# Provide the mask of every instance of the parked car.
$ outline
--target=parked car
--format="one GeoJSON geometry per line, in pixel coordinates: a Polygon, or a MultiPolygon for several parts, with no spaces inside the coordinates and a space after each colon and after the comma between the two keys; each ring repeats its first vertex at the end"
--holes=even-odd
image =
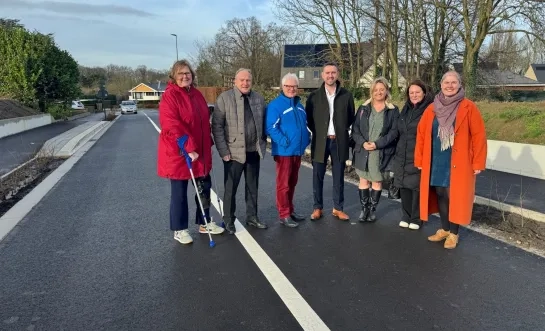
{"type": "Polygon", "coordinates": [[[85,107],[81,101],[77,100],[73,100],[71,104],[71,109],[76,110],[85,110],[85,107]]]}
{"type": "Polygon", "coordinates": [[[127,101],[122,101],[120,107],[121,105],[121,114],[132,113],[137,114],[137,106],[135,102],[131,100],[125,100],[127,101]]]}

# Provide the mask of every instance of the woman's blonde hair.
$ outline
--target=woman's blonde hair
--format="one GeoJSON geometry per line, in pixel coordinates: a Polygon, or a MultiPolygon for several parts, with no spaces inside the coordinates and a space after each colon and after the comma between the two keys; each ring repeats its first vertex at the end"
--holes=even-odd
{"type": "Polygon", "coordinates": [[[183,59],[175,62],[172,67],[169,74],[169,81],[174,84],[176,83],[176,73],[180,68],[187,67],[191,73],[192,79],[192,85],[194,85],[195,81],[195,72],[187,59],[183,59]]]}
{"type": "Polygon", "coordinates": [[[373,91],[376,85],[380,83],[381,84],[385,86],[386,90],[386,96],[385,101],[389,101],[389,100],[391,97],[389,85],[389,81],[384,77],[380,76],[382,77],[379,77],[375,78],[371,84],[369,91],[370,95],[370,98],[372,101],[373,91]]]}

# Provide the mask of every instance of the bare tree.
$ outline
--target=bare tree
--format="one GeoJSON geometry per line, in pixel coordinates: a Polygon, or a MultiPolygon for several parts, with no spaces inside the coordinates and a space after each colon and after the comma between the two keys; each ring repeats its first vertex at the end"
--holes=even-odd
{"type": "Polygon", "coordinates": [[[467,93],[470,97],[474,93],[476,82],[476,74],[480,50],[484,42],[489,35],[502,33],[515,32],[533,36],[540,41],[544,41],[543,34],[545,27],[545,2],[538,0],[529,0],[525,1],[515,0],[461,0],[461,4],[450,5],[436,0],[435,5],[448,15],[446,16],[449,23],[454,25],[458,34],[462,37],[464,43],[463,66],[463,74],[467,93]],[[462,25],[457,24],[456,17],[462,17],[463,21],[462,25]],[[514,23],[516,27],[506,27],[505,23],[514,23]],[[447,14],[453,12],[454,16],[447,14]]]}
{"type": "Polygon", "coordinates": [[[246,19],[237,18],[230,20],[218,31],[213,40],[204,42],[197,42],[198,53],[196,62],[200,64],[205,63],[210,64],[223,79],[231,77],[238,68],[245,67],[252,71],[254,85],[269,86],[277,85],[280,74],[282,50],[284,44],[293,40],[294,32],[283,26],[279,26],[273,23],[263,26],[257,18],[251,17],[246,19]]]}
{"type": "Polygon", "coordinates": [[[365,12],[362,8],[366,2],[362,0],[348,0],[342,1],[320,0],[303,0],[299,1],[283,0],[272,0],[277,10],[277,17],[286,24],[299,31],[301,35],[313,37],[314,42],[321,42],[329,45],[329,56],[339,65],[341,72],[346,73],[349,85],[355,86],[367,68],[362,67],[364,54],[369,52],[364,41],[368,40],[371,32],[367,27],[370,20],[365,20],[365,12]]]}

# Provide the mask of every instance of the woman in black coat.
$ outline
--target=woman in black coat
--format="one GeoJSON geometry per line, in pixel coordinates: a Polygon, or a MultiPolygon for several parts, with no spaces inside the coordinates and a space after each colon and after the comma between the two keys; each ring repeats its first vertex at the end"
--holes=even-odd
{"type": "Polygon", "coordinates": [[[386,178],[386,174],[391,171],[392,160],[394,156],[398,131],[396,126],[399,113],[399,108],[389,102],[390,96],[388,82],[384,77],[379,77],[372,82],[370,90],[371,98],[358,108],[352,130],[352,136],[355,143],[353,150],[353,159],[352,164],[360,179],[359,186],[359,195],[362,210],[359,217],[359,222],[376,221],[375,213],[380,199],[382,188],[382,183],[386,178]]]}
{"type": "Polygon", "coordinates": [[[399,225],[400,227],[418,230],[422,224],[420,217],[419,206],[419,198],[420,170],[414,166],[414,157],[418,124],[425,110],[429,104],[433,102],[433,97],[432,93],[425,83],[419,80],[414,80],[409,86],[407,90],[406,102],[399,116],[397,126],[399,137],[397,144],[394,162],[394,186],[400,189],[400,193],[402,205],[402,219],[399,225]]]}

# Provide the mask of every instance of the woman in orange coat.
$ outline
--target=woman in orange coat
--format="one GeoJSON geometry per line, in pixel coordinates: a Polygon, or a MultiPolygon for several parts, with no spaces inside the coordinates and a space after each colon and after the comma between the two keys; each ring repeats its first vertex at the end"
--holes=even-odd
{"type": "Polygon", "coordinates": [[[418,126],[417,141],[415,152],[415,166],[421,169],[420,194],[420,214],[422,220],[427,221],[430,214],[439,212],[442,226],[434,235],[428,237],[428,241],[437,242],[445,240],[444,247],[448,249],[454,249],[458,242],[458,231],[460,225],[468,225],[471,221],[475,190],[476,175],[485,169],[487,154],[487,142],[484,122],[476,105],[465,97],[465,92],[461,85],[461,76],[455,71],[448,71],[443,76],[441,82],[441,91],[436,96],[434,101],[425,111],[418,126]]]}

